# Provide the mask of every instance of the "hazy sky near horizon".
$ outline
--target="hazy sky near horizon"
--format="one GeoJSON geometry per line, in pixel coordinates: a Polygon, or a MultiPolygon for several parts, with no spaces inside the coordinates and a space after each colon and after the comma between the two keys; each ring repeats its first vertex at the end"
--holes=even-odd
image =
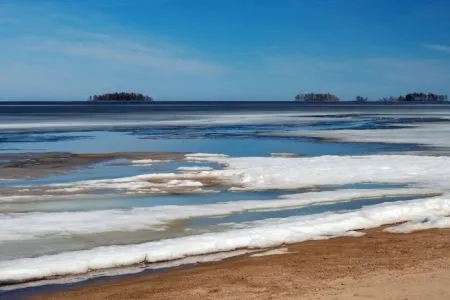
{"type": "Polygon", "coordinates": [[[0,0],[0,100],[83,100],[92,94],[116,91],[136,91],[151,95],[158,100],[291,100],[297,92],[331,92],[346,100],[353,99],[358,93],[373,99],[384,96],[401,94],[411,91],[425,91],[450,94],[450,0],[170,0],[0,0]]]}

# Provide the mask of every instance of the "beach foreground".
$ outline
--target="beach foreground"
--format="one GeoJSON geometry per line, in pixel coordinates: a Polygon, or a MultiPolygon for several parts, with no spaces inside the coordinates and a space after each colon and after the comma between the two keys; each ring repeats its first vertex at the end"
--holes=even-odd
{"type": "Polygon", "coordinates": [[[434,229],[405,234],[385,233],[380,228],[367,231],[364,237],[344,237],[321,241],[312,241],[284,246],[275,251],[258,253],[263,256],[251,254],[222,261],[166,272],[156,275],[139,275],[123,280],[114,280],[60,293],[35,297],[32,299],[219,299],[409,299],[450,299],[450,253],[450,229],[434,229]]]}

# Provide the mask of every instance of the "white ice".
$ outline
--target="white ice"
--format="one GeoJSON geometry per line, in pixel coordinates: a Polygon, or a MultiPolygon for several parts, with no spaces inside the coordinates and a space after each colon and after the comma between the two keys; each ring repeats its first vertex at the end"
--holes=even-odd
{"type": "Polygon", "coordinates": [[[202,153],[194,153],[190,154],[186,154],[185,156],[185,160],[190,161],[196,162],[197,161],[203,162],[206,161],[206,162],[210,161],[214,161],[218,159],[227,158],[228,156],[229,155],[222,154],[202,153]]]}
{"type": "Polygon", "coordinates": [[[277,248],[279,249],[274,249],[262,252],[256,253],[249,256],[251,257],[260,257],[265,256],[280,255],[289,253],[289,252],[288,248],[277,248]]]}
{"type": "Polygon", "coordinates": [[[408,144],[418,144],[436,147],[450,147],[450,139],[445,137],[450,137],[450,126],[446,123],[426,123],[424,124],[419,124],[405,128],[400,128],[377,130],[378,129],[358,130],[323,130],[309,131],[303,130],[295,131],[273,132],[261,134],[263,135],[278,136],[301,137],[308,137],[323,138],[349,142],[364,142],[385,143],[408,144]]]}
{"type": "Polygon", "coordinates": [[[214,169],[210,167],[180,167],[176,170],[183,172],[195,172],[206,171],[210,171],[214,169]]]}
{"type": "Polygon", "coordinates": [[[185,173],[181,174],[177,173],[161,173],[149,174],[111,179],[93,180],[80,181],[76,182],[59,184],[52,184],[41,187],[53,193],[57,192],[66,193],[77,193],[89,191],[104,190],[116,190],[131,193],[147,192],[150,193],[154,192],[156,193],[167,192],[174,189],[183,188],[202,187],[203,185],[199,180],[205,179],[205,176],[197,172],[185,173]]]}
{"type": "MultiPolygon", "coordinates": [[[[43,194],[45,195],[16,195],[4,196],[0,196],[0,203],[13,203],[32,202],[36,201],[67,200],[73,200],[91,197],[92,195],[88,194],[84,194],[62,195],[47,195],[43,194]]],[[[99,197],[101,196],[96,196],[99,197]]]]}
{"type": "Polygon", "coordinates": [[[178,173],[159,173],[112,179],[82,181],[62,184],[54,184],[40,187],[54,193],[84,193],[88,191],[117,190],[129,193],[154,193],[169,192],[175,189],[186,188],[186,192],[202,192],[202,180],[216,179],[227,185],[231,185],[233,190],[243,189],[252,190],[290,189],[328,185],[338,185],[367,182],[380,183],[410,183],[420,187],[428,187],[449,190],[450,186],[443,178],[450,178],[450,157],[441,157],[402,155],[337,156],[303,157],[296,158],[288,157],[248,157],[230,158],[222,155],[206,154],[185,156],[190,159],[195,158],[203,161],[217,162],[225,168],[218,170],[195,171],[178,173]]]}
{"type": "Polygon", "coordinates": [[[293,113],[259,113],[227,114],[190,114],[187,116],[186,114],[176,115],[172,114],[162,119],[162,115],[158,118],[151,120],[148,115],[135,115],[133,120],[114,120],[113,122],[107,119],[91,120],[77,119],[51,122],[46,119],[35,119],[29,122],[16,122],[9,120],[6,122],[0,122],[0,130],[29,130],[34,129],[45,130],[90,129],[99,129],[112,127],[119,128],[132,128],[148,126],[154,127],[175,126],[195,126],[207,124],[209,126],[228,125],[251,124],[278,124],[294,123],[298,124],[305,123],[313,123],[318,121],[331,120],[332,118],[315,117],[314,115],[320,116],[320,113],[299,112],[293,113]]]}
{"type": "Polygon", "coordinates": [[[131,164],[139,166],[142,165],[151,165],[157,163],[161,163],[170,162],[170,160],[164,160],[146,159],[141,159],[137,160],[131,160],[131,164]]]}
{"type": "MultiPolygon", "coordinates": [[[[236,224],[233,229],[226,232],[204,234],[136,245],[99,247],[87,250],[0,262],[0,282],[7,282],[38,279],[56,275],[78,274],[100,269],[125,266],[146,262],[158,262],[198,255],[247,248],[275,247],[283,244],[315,239],[322,239],[345,235],[358,236],[356,230],[403,222],[411,222],[394,230],[407,232],[413,228],[446,227],[450,211],[450,157],[436,157],[403,155],[379,155],[346,157],[332,156],[293,158],[271,157],[231,158],[221,155],[190,155],[225,166],[223,170],[211,170],[185,174],[151,174],[112,180],[77,183],[67,187],[118,185],[123,188],[138,190],[156,178],[160,180],[161,176],[171,185],[192,184],[202,178],[218,178],[228,182],[236,188],[252,190],[287,189],[333,185],[341,185],[367,182],[408,184],[407,188],[401,189],[404,194],[442,194],[436,197],[379,204],[348,212],[331,212],[305,216],[275,219],[236,224]]],[[[2,214],[0,231],[3,239],[23,239],[46,236],[111,231],[130,231],[149,228],[157,229],[174,219],[198,216],[207,217],[251,210],[282,209],[286,207],[300,207],[313,204],[323,204],[365,197],[392,196],[400,191],[375,190],[342,190],[293,195],[274,200],[254,201],[237,201],[204,205],[164,206],[125,210],[116,210],[69,213],[2,214]]]]}
{"type": "Polygon", "coordinates": [[[139,265],[113,269],[105,269],[93,271],[68,277],[27,282],[20,284],[11,285],[0,287],[0,291],[17,290],[15,289],[27,288],[51,284],[68,284],[83,281],[97,277],[126,275],[139,273],[145,270],[154,270],[178,267],[185,265],[190,265],[200,263],[220,261],[233,257],[239,256],[255,252],[256,250],[243,249],[234,251],[214,253],[202,255],[185,257],[181,259],[164,262],[150,264],[145,266],[139,265]]]}
{"type": "Polygon", "coordinates": [[[407,222],[391,227],[385,229],[385,231],[392,233],[409,233],[422,230],[429,229],[450,228],[450,217],[446,216],[429,216],[422,220],[415,220],[407,222]]]}
{"type": "Polygon", "coordinates": [[[259,210],[279,210],[304,207],[316,204],[329,204],[339,202],[346,202],[354,200],[398,196],[411,196],[420,197],[435,194],[435,190],[409,189],[370,189],[366,190],[356,189],[345,189],[336,191],[314,192],[284,196],[278,199],[270,200],[257,200],[235,201],[201,205],[173,205],[126,209],[118,209],[95,211],[67,212],[41,212],[0,214],[0,243],[9,241],[62,236],[69,236],[79,234],[87,234],[124,231],[132,231],[144,229],[151,230],[162,230],[169,222],[181,219],[197,217],[210,217],[259,210]]]}
{"type": "Polygon", "coordinates": [[[378,227],[382,225],[413,220],[422,220],[430,216],[445,216],[450,215],[450,199],[446,196],[408,201],[402,201],[365,207],[356,211],[340,213],[326,213],[282,219],[271,219],[259,222],[258,226],[217,233],[210,233],[133,245],[99,247],[87,250],[69,252],[32,258],[26,258],[0,262],[0,283],[9,283],[41,279],[52,276],[78,274],[101,269],[126,266],[143,263],[151,263],[179,259],[186,257],[210,253],[230,251],[237,249],[275,247],[285,244],[309,240],[326,239],[346,235],[355,235],[355,230],[378,227]]]}
{"type": "Polygon", "coordinates": [[[330,185],[340,185],[356,183],[410,183],[420,187],[437,188],[447,192],[450,188],[450,183],[444,178],[450,178],[450,157],[439,157],[404,155],[371,155],[367,156],[329,156],[292,158],[272,157],[226,158],[210,158],[211,161],[216,161],[226,166],[225,170],[202,172],[202,174],[226,178],[242,188],[252,190],[289,189],[330,185]]]}

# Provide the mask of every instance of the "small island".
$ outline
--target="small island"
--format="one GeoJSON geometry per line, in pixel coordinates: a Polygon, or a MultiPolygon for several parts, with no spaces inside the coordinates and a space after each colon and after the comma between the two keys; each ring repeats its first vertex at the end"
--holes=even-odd
{"type": "MultiPolygon", "coordinates": [[[[370,100],[366,97],[358,95],[354,100],[348,101],[344,101],[344,103],[373,104],[432,104],[450,103],[447,95],[441,94],[430,93],[420,92],[413,92],[395,97],[386,97],[376,100],[370,100]]],[[[294,98],[296,102],[313,103],[342,103],[338,97],[330,93],[299,93],[294,98]]]]}
{"type": "Polygon", "coordinates": [[[375,103],[398,104],[406,104],[410,103],[413,104],[444,103],[448,103],[448,96],[443,94],[439,94],[419,92],[412,92],[407,94],[398,96],[383,97],[383,98],[377,100],[369,101],[367,97],[357,96],[353,102],[360,103],[369,103],[367,102],[375,103]]]}
{"type": "Polygon", "coordinates": [[[448,95],[430,93],[418,92],[413,92],[405,95],[403,95],[396,97],[389,97],[380,99],[379,101],[386,102],[411,103],[434,103],[447,102],[448,100],[448,95]]]}
{"type": "Polygon", "coordinates": [[[90,102],[91,101],[105,101],[126,102],[153,102],[153,98],[149,96],[140,93],[126,92],[117,92],[115,93],[109,93],[98,95],[94,95],[89,97],[90,102]]]}
{"type": "Polygon", "coordinates": [[[295,97],[295,101],[302,102],[311,102],[315,103],[319,102],[320,103],[339,102],[339,98],[336,96],[332,94],[328,93],[308,93],[304,94],[297,94],[295,97]]]}

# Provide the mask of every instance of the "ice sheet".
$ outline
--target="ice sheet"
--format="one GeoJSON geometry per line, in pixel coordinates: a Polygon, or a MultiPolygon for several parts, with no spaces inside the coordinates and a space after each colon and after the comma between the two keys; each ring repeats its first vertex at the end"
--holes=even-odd
{"type": "Polygon", "coordinates": [[[272,157],[231,158],[222,155],[208,154],[192,154],[187,157],[216,162],[223,166],[223,170],[209,170],[187,173],[149,174],[124,178],[79,182],[66,185],[54,185],[53,188],[82,190],[86,187],[99,188],[112,187],[138,191],[163,180],[163,186],[190,186],[196,188],[207,179],[213,178],[227,182],[235,189],[260,190],[287,189],[372,182],[409,184],[408,188],[398,189],[342,190],[307,193],[285,196],[278,199],[259,201],[236,201],[203,205],[161,206],[123,210],[57,213],[1,214],[0,236],[2,240],[40,238],[55,235],[88,234],[93,232],[130,231],[150,228],[156,231],[172,220],[195,217],[208,217],[252,210],[272,210],[353,200],[361,198],[440,193],[440,196],[407,201],[392,202],[369,206],[351,212],[332,212],[281,219],[272,219],[236,224],[232,230],[133,245],[99,247],[87,250],[0,262],[0,282],[9,282],[33,280],[57,275],[80,274],[95,270],[179,259],[191,256],[247,248],[263,248],[314,239],[323,239],[345,235],[356,236],[361,235],[356,230],[403,222],[410,222],[390,231],[405,232],[419,228],[447,227],[450,208],[450,158],[406,155],[326,156],[310,158],[272,157]]]}
{"type": "Polygon", "coordinates": [[[416,231],[429,229],[450,228],[450,216],[429,216],[422,220],[416,220],[407,222],[396,226],[390,227],[384,230],[391,233],[410,233],[416,231]]]}
{"type": "Polygon", "coordinates": [[[123,128],[155,127],[174,126],[195,126],[207,124],[210,126],[225,125],[252,124],[282,124],[294,122],[297,124],[321,121],[333,118],[317,118],[312,115],[316,115],[320,116],[320,113],[301,112],[293,113],[285,113],[281,112],[277,113],[253,113],[231,114],[215,114],[211,112],[207,114],[172,114],[163,119],[159,116],[149,120],[149,115],[136,115],[133,119],[115,120],[112,123],[110,118],[106,118],[97,120],[76,119],[76,118],[66,120],[62,123],[60,120],[50,121],[46,118],[39,119],[35,117],[32,121],[26,122],[18,122],[10,121],[6,123],[0,122],[0,130],[73,130],[123,128]]]}
{"type": "Polygon", "coordinates": [[[404,155],[370,155],[366,156],[330,156],[290,158],[272,157],[228,158],[209,158],[209,160],[218,162],[227,167],[222,171],[201,172],[205,175],[228,177],[235,182],[235,186],[240,186],[245,189],[259,190],[278,189],[288,189],[329,185],[338,185],[367,182],[380,183],[410,183],[420,187],[429,187],[450,190],[450,183],[444,178],[450,178],[450,157],[439,157],[404,155]]]}
{"type": "Polygon", "coordinates": [[[119,209],[95,211],[67,212],[55,212],[47,213],[41,212],[0,214],[0,243],[15,240],[20,240],[73,235],[125,231],[132,231],[144,229],[153,230],[163,230],[168,223],[176,220],[197,217],[206,217],[219,216],[255,210],[278,210],[296,208],[317,204],[325,204],[374,198],[398,196],[414,196],[418,197],[437,193],[433,190],[411,189],[371,189],[367,190],[353,189],[344,189],[335,191],[319,192],[314,192],[284,196],[278,199],[270,200],[256,200],[234,201],[202,205],[173,205],[126,209],[119,209]]]}
{"type": "MultiPolygon", "coordinates": [[[[450,147],[450,139],[445,137],[450,137],[450,127],[448,123],[426,123],[424,124],[417,124],[404,128],[376,130],[371,129],[365,130],[328,130],[306,131],[290,131],[265,133],[261,135],[275,136],[296,137],[309,137],[330,139],[351,142],[365,142],[407,144],[418,144],[436,147],[450,147]]],[[[406,126],[404,123],[402,126],[406,126]]]]}
{"type": "Polygon", "coordinates": [[[284,244],[309,240],[326,239],[346,235],[355,235],[355,230],[378,227],[382,225],[413,220],[417,221],[432,216],[445,216],[450,215],[450,199],[446,197],[436,197],[432,198],[381,204],[364,208],[356,211],[341,213],[328,213],[283,219],[276,219],[260,221],[257,226],[217,233],[212,233],[133,245],[100,247],[87,250],[0,262],[0,283],[10,283],[41,279],[53,276],[76,274],[81,274],[96,270],[145,263],[151,263],[179,259],[186,257],[210,253],[230,251],[237,249],[274,247],[284,244]]]}

